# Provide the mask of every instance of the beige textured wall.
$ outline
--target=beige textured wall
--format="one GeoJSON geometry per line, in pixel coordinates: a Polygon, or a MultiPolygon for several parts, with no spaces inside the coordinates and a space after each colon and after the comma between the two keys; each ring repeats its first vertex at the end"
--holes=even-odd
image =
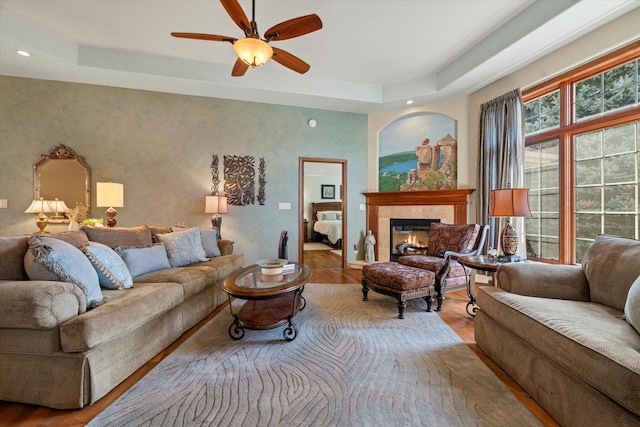
{"type": "MultiPolygon", "coordinates": [[[[235,241],[237,250],[245,253],[247,261],[276,256],[280,232],[285,229],[289,231],[289,256],[293,261],[297,256],[298,158],[302,156],[347,159],[348,175],[348,238],[351,245],[359,241],[365,229],[365,213],[358,210],[358,205],[365,202],[367,159],[367,115],[355,114],[98,86],[0,76],[0,198],[8,199],[9,209],[0,209],[0,236],[32,233],[36,229],[32,216],[23,213],[33,198],[33,165],[54,146],[65,144],[84,157],[92,170],[92,204],[95,205],[95,183],[103,180],[124,183],[124,207],[118,210],[118,225],[187,223],[193,226],[210,227],[210,215],[204,213],[204,201],[211,188],[211,162],[213,154],[219,154],[222,177],[222,155],[255,156],[256,164],[261,156],[266,160],[266,205],[230,206],[228,215],[223,216],[222,236],[235,241]],[[278,202],[291,202],[292,210],[278,210],[278,202]],[[312,117],[318,121],[317,128],[310,129],[306,121],[312,117]]],[[[103,208],[93,207],[92,217],[104,217],[103,208]]],[[[62,231],[65,225],[49,225],[51,231],[62,231]]]]}

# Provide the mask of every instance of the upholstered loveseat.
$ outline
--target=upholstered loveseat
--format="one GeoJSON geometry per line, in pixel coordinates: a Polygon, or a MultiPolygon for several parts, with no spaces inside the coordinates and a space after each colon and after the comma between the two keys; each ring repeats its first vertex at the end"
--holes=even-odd
{"type": "Polygon", "coordinates": [[[587,252],[582,265],[554,265],[535,263],[514,263],[499,267],[496,277],[496,287],[480,287],[477,300],[479,308],[475,322],[475,336],[479,347],[517,382],[562,426],[619,426],[640,425],[640,241],[610,236],[598,236],[587,252]]]}
{"type": "Polygon", "coordinates": [[[142,252],[134,262],[129,280],[115,280],[120,273],[114,269],[110,272],[101,265],[100,285],[106,276],[115,283],[129,283],[113,289],[99,289],[96,296],[74,281],[48,280],[30,280],[27,272],[36,275],[43,265],[34,264],[34,259],[51,250],[51,238],[60,240],[88,254],[88,250],[122,247],[126,250],[157,251],[170,243],[167,237],[178,236],[167,227],[149,227],[144,225],[131,228],[100,229],[91,227],[41,238],[25,236],[0,238],[0,373],[0,399],[46,406],[61,409],[81,408],[94,403],[228,299],[220,286],[228,275],[244,265],[243,254],[233,254],[233,243],[225,240],[216,241],[220,256],[200,258],[194,263],[177,267],[168,255],[158,263],[149,252],[142,252]],[[153,245],[155,235],[166,237],[165,245],[153,245]]]}

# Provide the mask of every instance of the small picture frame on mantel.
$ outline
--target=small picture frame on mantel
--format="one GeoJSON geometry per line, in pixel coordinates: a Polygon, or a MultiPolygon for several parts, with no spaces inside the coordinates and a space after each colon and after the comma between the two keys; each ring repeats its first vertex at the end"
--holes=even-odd
{"type": "Polygon", "coordinates": [[[321,199],[335,199],[335,185],[323,185],[325,184],[321,185],[321,199]]]}

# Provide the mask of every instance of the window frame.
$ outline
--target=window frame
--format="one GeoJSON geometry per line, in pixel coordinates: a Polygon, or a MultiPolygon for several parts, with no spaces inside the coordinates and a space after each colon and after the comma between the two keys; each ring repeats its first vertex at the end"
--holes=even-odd
{"type": "Polygon", "coordinates": [[[531,259],[547,263],[572,264],[575,259],[574,198],[574,162],[573,139],[574,135],[629,123],[640,120],[640,105],[627,107],[580,121],[573,122],[573,93],[574,83],[599,74],[623,64],[640,58],[640,39],[628,45],[522,91],[523,101],[525,103],[556,90],[560,92],[560,125],[556,128],[539,131],[525,137],[525,147],[555,139],[559,140],[559,207],[559,260],[531,257],[531,259]]]}

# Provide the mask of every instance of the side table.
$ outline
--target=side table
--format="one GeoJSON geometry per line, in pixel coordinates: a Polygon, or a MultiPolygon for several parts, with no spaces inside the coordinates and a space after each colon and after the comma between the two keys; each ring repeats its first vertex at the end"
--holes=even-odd
{"type": "MultiPolygon", "coordinates": [[[[472,256],[467,256],[461,257],[457,260],[462,266],[489,273],[494,281],[494,274],[500,265],[507,264],[502,262],[498,262],[495,258],[483,255],[474,255],[472,256]]],[[[467,273],[465,268],[465,276],[467,283],[467,294],[469,298],[469,301],[466,306],[466,311],[471,317],[475,317],[475,314],[479,308],[476,305],[476,296],[472,288],[475,284],[471,284],[471,278],[467,273]]]]}

